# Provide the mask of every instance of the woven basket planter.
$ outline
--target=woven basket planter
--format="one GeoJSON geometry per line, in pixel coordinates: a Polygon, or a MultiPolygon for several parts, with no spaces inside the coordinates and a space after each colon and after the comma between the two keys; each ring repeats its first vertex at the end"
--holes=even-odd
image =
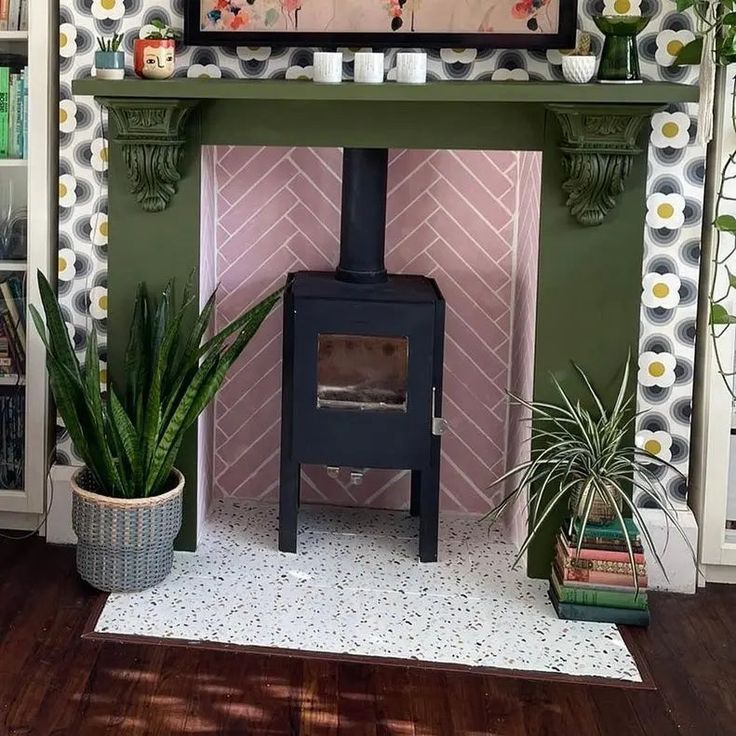
{"type": "MultiPolygon", "coordinates": [[[[596,493],[595,494],[588,519],[589,524],[597,525],[610,523],[617,518],[616,509],[609,504],[597,491],[588,491],[596,493]]],[[[572,490],[569,507],[571,514],[575,517],[583,518],[589,495],[583,496],[584,481],[580,481],[572,490]]],[[[618,511],[621,512],[623,508],[623,500],[617,496],[617,503],[618,511]]]]}
{"type": "Polygon", "coordinates": [[[73,527],[78,538],[77,553],[77,569],[83,579],[99,590],[117,592],[141,590],[157,584],[170,573],[173,561],[173,542],[181,527],[184,477],[178,470],[174,470],[176,485],[174,489],[156,497],[129,499],[108,497],[87,489],[94,486],[89,472],[82,468],[72,479],[73,501],[72,509],[73,527]]]}

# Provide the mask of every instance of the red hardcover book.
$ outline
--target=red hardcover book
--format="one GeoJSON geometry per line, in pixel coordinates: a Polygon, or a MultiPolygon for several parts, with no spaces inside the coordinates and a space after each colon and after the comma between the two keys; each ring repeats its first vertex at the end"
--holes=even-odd
{"type": "MultiPolygon", "coordinates": [[[[559,540],[566,554],[573,559],[588,560],[598,560],[602,561],[630,563],[630,558],[627,551],[626,551],[580,548],[579,555],[576,548],[571,545],[564,534],[560,533],[559,540]]],[[[634,552],[633,556],[636,564],[646,564],[645,557],[643,553],[634,552]]]]}
{"type": "MultiPolygon", "coordinates": [[[[563,584],[572,583],[585,583],[593,585],[602,585],[635,588],[634,581],[632,574],[627,573],[617,573],[597,571],[586,568],[579,568],[564,564],[557,558],[554,563],[558,577],[563,584]]],[[[648,577],[645,575],[638,575],[638,584],[640,588],[646,588],[648,585],[648,577]]]]}

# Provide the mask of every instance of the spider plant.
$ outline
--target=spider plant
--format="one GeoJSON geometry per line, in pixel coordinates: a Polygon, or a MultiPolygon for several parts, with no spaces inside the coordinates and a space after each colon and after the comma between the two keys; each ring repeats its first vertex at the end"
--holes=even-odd
{"type": "Polygon", "coordinates": [[[487,515],[496,520],[524,491],[528,490],[529,533],[519,549],[515,564],[520,560],[535,537],[557,507],[566,500],[570,508],[571,526],[576,517],[580,523],[575,555],[579,556],[594,504],[606,506],[622,532],[631,566],[633,582],[638,590],[634,552],[625,526],[624,513],[630,513],[666,577],[667,573],[638,507],[630,497],[635,488],[664,513],[666,518],[684,538],[695,561],[696,553],[677,519],[676,511],[656,470],[664,465],[681,474],[674,466],[646,450],[626,442],[637,416],[633,410],[634,396],[628,393],[629,363],[627,359],[615,402],[608,408],[582,369],[575,366],[583,381],[593,410],[586,409],[579,400],[574,400],[553,376],[553,381],[560,400],[559,405],[544,402],[526,401],[511,394],[511,399],[526,408],[530,414],[532,447],[529,459],[506,472],[492,486],[511,480],[513,488],[503,501],[487,515]]]}
{"type": "Polygon", "coordinates": [[[195,305],[190,284],[186,287],[180,306],[175,303],[173,281],[157,299],[150,298],[142,284],[138,288],[125,363],[127,390],[123,399],[113,384],[105,394],[101,388],[97,336],[93,328],[88,340],[85,361],[80,366],[53,288],[39,270],[37,279],[46,323],[34,306],[30,308],[35,325],[46,346],[48,372],[57,407],[76,449],[93,477],[99,494],[127,498],[145,498],[167,491],[175,461],[185,435],[220,387],[228,370],[239,356],[280,297],[280,289],[248,310],[217,334],[203,342],[213,316],[216,293],[212,295],[193,321],[195,305]]]}

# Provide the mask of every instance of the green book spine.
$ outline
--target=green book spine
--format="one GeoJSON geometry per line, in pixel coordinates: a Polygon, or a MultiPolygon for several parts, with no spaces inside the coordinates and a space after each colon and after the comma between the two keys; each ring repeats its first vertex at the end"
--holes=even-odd
{"type": "Polygon", "coordinates": [[[9,150],[9,95],[10,69],[7,67],[0,67],[0,158],[8,158],[9,150]]]}
{"type": "Polygon", "coordinates": [[[594,587],[583,588],[566,586],[561,584],[554,570],[551,576],[551,584],[560,602],[573,604],[617,608],[628,608],[640,610],[646,610],[648,606],[646,593],[640,592],[637,597],[634,590],[622,592],[598,589],[594,587]]]}
{"type": "Polygon", "coordinates": [[[641,610],[585,605],[561,602],[555,593],[554,588],[550,585],[549,596],[560,619],[596,622],[645,627],[649,625],[650,619],[649,610],[641,610]]]}
{"type": "MultiPolygon", "coordinates": [[[[606,539],[610,538],[617,539],[624,539],[624,535],[618,521],[603,525],[597,525],[587,524],[583,539],[591,538],[600,539],[606,539]]],[[[639,530],[631,519],[625,518],[625,525],[629,538],[638,540],[639,536],[639,530]]],[[[575,534],[574,535],[576,542],[579,535],[582,524],[580,520],[576,519],[574,523],[575,534]]]]}

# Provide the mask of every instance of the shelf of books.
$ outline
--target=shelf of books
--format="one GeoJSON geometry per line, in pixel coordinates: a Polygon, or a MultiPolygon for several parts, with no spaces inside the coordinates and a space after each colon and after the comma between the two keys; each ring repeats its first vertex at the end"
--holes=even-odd
{"type": "Polygon", "coordinates": [[[29,328],[29,303],[39,304],[35,273],[40,270],[47,274],[51,271],[51,247],[55,230],[56,179],[54,158],[57,108],[54,39],[59,32],[54,0],[0,0],[0,521],[6,521],[9,514],[22,517],[16,528],[36,527],[44,506],[48,450],[48,403],[43,346],[35,331],[29,328]]]}
{"type": "Polygon", "coordinates": [[[649,622],[647,591],[648,581],[646,563],[638,529],[630,518],[625,520],[626,536],[618,521],[602,524],[587,524],[583,532],[580,519],[564,523],[558,534],[550,581],[549,595],[560,618],[641,626],[647,626],[649,622]],[[637,570],[633,570],[626,539],[627,535],[637,570]]]}

